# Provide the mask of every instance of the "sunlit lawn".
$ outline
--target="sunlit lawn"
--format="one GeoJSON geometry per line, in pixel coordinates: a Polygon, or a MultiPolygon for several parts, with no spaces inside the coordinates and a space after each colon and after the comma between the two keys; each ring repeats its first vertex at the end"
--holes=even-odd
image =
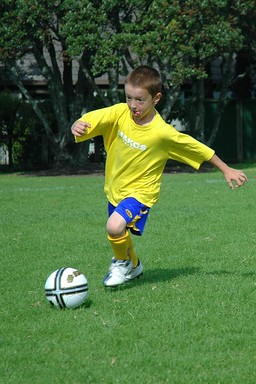
{"type": "Polygon", "coordinates": [[[2,266],[1,272],[0,383],[31,384],[51,383],[94,384],[138,383],[205,384],[254,384],[256,380],[256,334],[255,330],[256,308],[256,213],[255,209],[256,167],[246,170],[250,180],[244,187],[234,191],[230,191],[219,172],[164,175],[160,201],[151,211],[144,235],[140,238],[134,238],[136,249],[145,269],[144,277],[118,290],[105,290],[102,285],[102,279],[107,271],[111,257],[110,248],[106,238],[105,227],[107,212],[107,202],[103,192],[104,176],[56,177],[31,177],[20,175],[0,175],[0,250],[2,266]],[[85,274],[89,282],[90,295],[86,306],[75,310],[58,310],[51,307],[44,296],[44,283],[50,273],[61,266],[75,267],[85,274]]]}

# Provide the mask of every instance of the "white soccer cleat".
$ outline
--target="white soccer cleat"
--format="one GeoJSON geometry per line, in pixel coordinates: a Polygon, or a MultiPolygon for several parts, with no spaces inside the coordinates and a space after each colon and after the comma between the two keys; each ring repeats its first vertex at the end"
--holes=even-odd
{"type": "Polygon", "coordinates": [[[107,287],[116,287],[126,282],[126,276],[130,274],[132,270],[132,264],[131,260],[118,260],[114,258],[113,258],[108,272],[103,281],[103,285],[107,287]]]}
{"type": "Polygon", "coordinates": [[[144,271],[143,267],[139,259],[137,267],[133,268],[132,268],[131,272],[127,275],[126,276],[126,282],[128,282],[136,278],[138,278],[143,275],[143,271],[144,271]]]}

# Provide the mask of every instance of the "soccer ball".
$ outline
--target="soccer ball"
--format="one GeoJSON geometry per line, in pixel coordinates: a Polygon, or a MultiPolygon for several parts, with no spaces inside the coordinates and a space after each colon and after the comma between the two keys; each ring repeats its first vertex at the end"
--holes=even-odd
{"type": "Polygon", "coordinates": [[[69,308],[73,309],[83,304],[85,300],[88,295],[88,283],[86,277],[80,272],[76,269],[67,267],[62,267],[55,271],[50,274],[46,281],[45,286],[45,293],[46,297],[50,304],[56,307],[61,308],[69,308]]]}

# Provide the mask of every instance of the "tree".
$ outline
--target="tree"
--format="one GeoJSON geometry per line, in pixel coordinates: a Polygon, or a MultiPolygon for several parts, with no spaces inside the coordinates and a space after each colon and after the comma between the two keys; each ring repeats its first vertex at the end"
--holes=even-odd
{"type": "MultiPolygon", "coordinates": [[[[226,0],[204,0],[168,1],[164,0],[148,1],[121,1],[113,1],[99,1],[99,25],[93,25],[92,40],[87,49],[93,48],[97,43],[97,51],[90,55],[92,65],[91,70],[93,74],[108,72],[109,78],[113,80],[112,72],[116,74],[114,81],[110,81],[112,88],[112,95],[117,99],[116,93],[118,74],[127,74],[128,69],[144,63],[157,66],[162,74],[164,85],[164,101],[162,105],[162,114],[167,120],[171,116],[173,106],[179,95],[180,87],[185,81],[191,83],[193,112],[192,131],[194,135],[202,141],[206,141],[204,130],[204,104],[207,84],[209,84],[209,65],[213,59],[219,58],[221,63],[222,81],[219,88],[220,94],[218,102],[217,115],[214,127],[207,141],[208,146],[213,144],[218,130],[227,92],[234,79],[233,69],[236,55],[243,47],[246,42],[248,31],[242,21],[251,13],[255,12],[253,5],[254,0],[242,4],[239,0],[231,2],[226,0]]],[[[77,54],[84,48],[84,41],[83,37],[90,33],[91,21],[83,5],[87,2],[91,4],[96,2],[74,1],[71,5],[75,7],[76,12],[67,14],[65,20],[68,32],[69,50],[71,55],[77,54]],[[81,29],[72,28],[76,19],[81,29]]]]}
{"type": "Polygon", "coordinates": [[[255,24],[256,16],[256,12],[255,1],[249,0],[245,2],[236,2],[233,12],[238,15],[240,24],[241,32],[244,37],[244,41],[243,48],[237,53],[236,70],[236,77],[232,85],[232,89],[238,99],[249,98],[254,89],[254,94],[256,94],[255,73],[256,75],[256,22],[255,24]]]}
{"type": "MultiPolygon", "coordinates": [[[[222,89],[223,100],[220,99],[220,115],[227,88],[233,75],[231,68],[233,64],[234,53],[240,51],[246,41],[246,33],[245,20],[250,12],[255,12],[252,6],[255,0],[250,0],[246,2],[222,0],[152,0],[122,0],[65,0],[61,1],[51,0],[38,2],[37,0],[3,0],[0,6],[0,59],[4,64],[9,74],[24,96],[32,105],[42,123],[56,154],[56,161],[70,160],[70,125],[78,117],[85,106],[87,111],[92,108],[95,93],[102,107],[123,100],[119,87],[120,79],[127,74],[129,70],[140,64],[147,64],[157,66],[162,73],[164,88],[164,96],[161,106],[163,117],[170,120],[173,106],[179,95],[180,88],[185,81],[190,83],[193,89],[195,114],[194,131],[196,136],[204,141],[204,110],[203,106],[205,87],[209,64],[213,58],[220,57],[222,61],[223,76],[222,89]],[[52,125],[40,106],[24,86],[22,82],[22,73],[17,60],[24,58],[29,54],[33,56],[40,71],[46,80],[56,124],[52,125]],[[107,76],[109,84],[107,95],[97,85],[95,79],[103,74],[107,76]]],[[[214,135],[207,142],[213,141],[214,135]]]]}
{"type": "Polygon", "coordinates": [[[70,130],[71,121],[72,123],[80,114],[86,98],[88,107],[92,98],[92,89],[81,67],[77,71],[75,85],[73,80],[74,68],[74,62],[67,53],[67,48],[65,38],[61,33],[61,26],[64,13],[60,2],[50,0],[39,2],[33,0],[23,1],[3,1],[0,6],[0,47],[0,59],[4,64],[7,75],[15,83],[26,100],[30,102],[35,112],[42,123],[55,153],[56,163],[70,158],[67,148],[71,139],[70,130]],[[34,58],[41,73],[46,80],[53,112],[55,116],[55,122],[53,125],[42,109],[39,103],[32,96],[25,87],[23,83],[24,74],[19,65],[20,59],[34,58]]]}

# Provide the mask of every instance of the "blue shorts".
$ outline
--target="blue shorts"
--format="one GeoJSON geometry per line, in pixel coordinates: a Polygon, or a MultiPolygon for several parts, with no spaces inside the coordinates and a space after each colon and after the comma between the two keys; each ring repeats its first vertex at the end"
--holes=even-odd
{"type": "Polygon", "coordinates": [[[109,202],[108,205],[108,211],[109,217],[114,211],[119,213],[125,220],[127,224],[127,228],[135,235],[141,236],[144,230],[144,229],[150,208],[144,205],[134,198],[128,197],[123,200],[119,203],[117,207],[116,207],[109,202]]]}

